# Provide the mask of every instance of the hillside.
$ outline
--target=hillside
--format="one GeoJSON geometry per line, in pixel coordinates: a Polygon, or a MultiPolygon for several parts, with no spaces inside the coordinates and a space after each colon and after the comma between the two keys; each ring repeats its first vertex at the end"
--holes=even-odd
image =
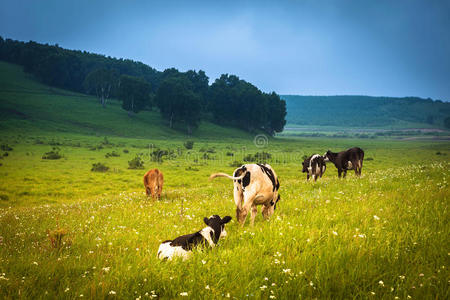
{"type": "Polygon", "coordinates": [[[450,103],[412,97],[408,98],[375,97],[363,96],[308,96],[282,95],[282,99],[286,100],[287,112],[287,124],[292,125],[335,126],[340,127],[365,127],[388,128],[444,128],[444,119],[450,117],[450,103]]]}
{"type": "MultiPolygon", "coordinates": [[[[64,132],[95,135],[108,135],[128,137],[168,139],[179,137],[186,138],[184,131],[171,130],[166,126],[159,113],[154,111],[143,111],[130,118],[122,108],[117,100],[110,100],[106,108],[102,108],[97,99],[94,97],[47,86],[36,81],[33,76],[24,72],[20,66],[0,61],[0,131],[4,134],[11,131],[20,132],[64,132]]],[[[238,138],[249,138],[250,134],[237,129],[223,127],[207,122],[202,122],[192,137],[205,139],[221,137],[238,138]]]]}

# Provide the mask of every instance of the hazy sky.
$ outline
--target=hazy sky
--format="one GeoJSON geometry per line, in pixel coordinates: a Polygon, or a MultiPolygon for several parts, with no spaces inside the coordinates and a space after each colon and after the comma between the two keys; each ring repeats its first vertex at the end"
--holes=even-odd
{"type": "Polygon", "coordinates": [[[61,47],[82,50],[141,61],[159,70],[174,67],[182,71],[203,69],[212,80],[224,73],[234,74],[254,84],[266,92],[275,91],[280,94],[323,95],[345,94],[430,97],[434,99],[450,100],[450,0],[358,0],[224,1],[146,1],[44,0],[40,1],[0,0],[0,35],[5,38],[54,44],[58,43],[61,47]]]}

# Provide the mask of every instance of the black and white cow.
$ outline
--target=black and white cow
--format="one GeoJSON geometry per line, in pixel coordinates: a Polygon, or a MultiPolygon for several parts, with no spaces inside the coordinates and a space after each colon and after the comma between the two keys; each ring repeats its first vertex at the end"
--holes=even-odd
{"type": "Polygon", "coordinates": [[[311,156],[307,158],[306,158],[302,164],[303,168],[302,171],[303,173],[307,172],[307,179],[308,181],[311,175],[315,182],[319,176],[320,177],[320,179],[325,172],[326,168],[325,158],[319,154],[315,154],[311,156]]]}
{"type": "Polygon", "coordinates": [[[191,234],[180,236],[173,240],[168,240],[161,243],[158,250],[158,258],[172,260],[172,258],[178,256],[187,259],[191,253],[192,249],[198,246],[207,246],[214,247],[218,242],[220,238],[226,236],[225,224],[229,222],[232,218],[229,216],[225,216],[222,220],[219,215],[214,215],[208,218],[204,217],[204,222],[208,226],[199,231],[191,234]]]}
{"type": "Polygon", "coordinates": [[[262,213],[264,218],[269,218],[274,212],[276,205],[280,198],[278,192],[280,185],[276,173],[269,164],[245,164],[234,171],[233,176],[223,173],[215,173],[210,176],[210,180],[219,177],[226,177],[234,181],[234,199],[236,206],[236,213],[239,224],[244,225],[248,213],[251,212],[251,217],[250,222],[252,226],[257,213],[257,205],[262,205],[262,213]]]}
{"type": "Polygon", "coordinates": [[[331,161],[335,165],[338,170],[338,176],[341,177],[342,172],[344,172],[343,177],[346,177],[347,170],[354,170],[356,175],[359,176],[361,175],[361,170],[363,165],[364,151],[358,147],[354,147],[347,150],[337,153],[331,152],[329,149],[325,154],[325,161],[331,161]]]}

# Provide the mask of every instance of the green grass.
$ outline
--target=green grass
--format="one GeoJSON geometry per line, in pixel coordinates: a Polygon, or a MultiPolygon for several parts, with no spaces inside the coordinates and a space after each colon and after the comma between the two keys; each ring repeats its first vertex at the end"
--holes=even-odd
{"type": "MultiPolygon", "coordinates": [[[[183,147],[184,135],[143,118],[153,113],[144,113],[131,120],[117,107],[112,106],[103,111],[94,99],[55,90],[24,79],[0,88],[1,107],[7,118],[0,121],[0,144],[14,149],[0,152],[0,299],[82,298],[139,299],[157,297],[165,299],[184,298],[216,299],[220,298],[255,299],[326,298],[449,299],[449,200],[450,143],[446,141],[403,141],[382,139],[366,140],[318,138],[270,138],[263,148],[255,147],[252,135],[204,123],[193,138],[195,142],[192,151],[183,147]],[[209,174],[219,171],[231,173],[235,167],[228,166],[248,154],[263,151],[272,153],[271,164],[279,176],[281,199],[272,218],[266,222],[259,213],[253,228],[247,223],[242,229],[235,220],[231,181],[222,177],[208,182],[209,174]],[[234,218],[227,226],[228,236],[214,249],[197,249],[189,260],[159,261],[156,256],[159,242],[204,228],[203,218],[212,214],[229,215],[234,218]],[[339,180],[334,166],[329,163],[324,177],[315,183],[306,181],[300,167],[303,155],[347,148],[360,145],[366,152],[362,178],[357,178],[350,172],[345,180],[339,180]],[[163,171],[165,181],[161,202],[146,198],[142,178],[146,170],[156,167],[163,171]],[[148,154],[157,148],[174,152],[161,163],[151,161],[148,154]],[[128,162],[139,153],[146,162],[143,170],[128,169],[128,162]],[[63,157],[55,161],[41,158],[54,147],[63,157]],[[106,173],[91,172],[92,165],[99,162],[109,167],[106,173]],[[41,108],[37,103],[49,103],[54,100],[62,102],[53,110],[41,108]],[[56,232],[66,232],[59,245],[53,240],[56,232]],[[10,114],[13,108],[27,116],[24,120],[10,114]],[[25,89],[44,91],[28,98],[25,89]],[[78,116],[78,123],[70,121],[71,111],[78,116]],[[15,91],[10,95],[4,90],[15,84],[15,91]],[[136,130],[147,123],[149,132],[136,130]],[[105,157],[114,150],[120,157],[105,157]],[[73,105],[63,118],[64,107],[73,105]],[[122,125],[129,121],[128,132],[122,125]],[[102,128],[101,122],[112,122],[102,128]]],[[[21,71],[8,64],[11,73],[21,71]]]]}
{"type": "MultiPolygon", "coordinates": [[[[154,111],[143,111],[130,118],[122,108],[117,100],[111,99],[104,110],[96,98],[46,86],[35,81],[32,76],[23,72],[21,67],[0,61],[0,131],[5,132],[15,132],[40,134],[44,131],[51,134],[64,133],[77,133],[85,135],[110,135],[139,138],[163,139],[186,138],[185,132],[169,129],[161,118],[159,113],[154,111]]],[[[202,122],[191,138],[209,139],[219,136],[230,138],[245,138],[251,136],[247,133],[237,129],[221,127],[209,122],[202,122]]]]}

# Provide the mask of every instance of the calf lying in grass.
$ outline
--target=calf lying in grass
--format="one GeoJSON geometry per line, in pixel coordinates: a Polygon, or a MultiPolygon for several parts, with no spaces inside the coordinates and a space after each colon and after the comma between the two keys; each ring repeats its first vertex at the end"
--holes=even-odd
{"type": "Polygon", "coordinates": [[[225,216],[222,220],[219,215],[214,215],[208,218],[204,217],[204,222],[208,226],[199,231],[191,234],[180,236],[173,240],[168,240],[161,243],[158,250],[158,258],[171,260],[173,257],[178,256],[183,257],[183,259],[187,259],[191,252],[191,250],[199,245],[208,245],[213,248],[218,242],[220,237],[226,236],[226,232],[224,228],[225,224],[229,222],[232,218],[229,216],[225,216]]]}

